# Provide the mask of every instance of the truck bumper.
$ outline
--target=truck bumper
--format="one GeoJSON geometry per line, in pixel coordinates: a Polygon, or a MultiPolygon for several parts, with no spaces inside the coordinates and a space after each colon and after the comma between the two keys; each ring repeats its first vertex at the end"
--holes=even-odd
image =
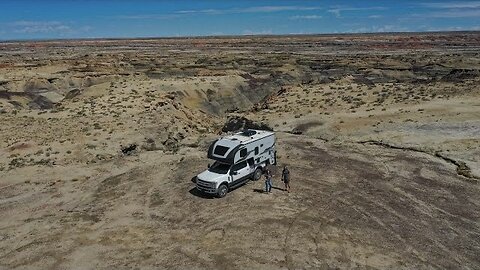
{"type": "Polygon", "coordinates": [[[210,194],[215,194],[217,193],[217,189],[213,188],[202,187],[202,186],[197,185],[196,187],[199,191],[210,194]]]}

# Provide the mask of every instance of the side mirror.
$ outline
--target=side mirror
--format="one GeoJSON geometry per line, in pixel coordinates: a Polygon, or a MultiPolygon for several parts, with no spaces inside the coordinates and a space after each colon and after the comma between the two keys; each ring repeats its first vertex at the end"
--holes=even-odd
{"type": "Polygon", "coordinates": [[[238,174],[237,171],[230,171],[230,175],[237,175],[238,174]]]}
{"type": "Polygon", "coordinates": [[[207,167],[210,168],[211,166],[211,164],[208,164],[207,167]]]}

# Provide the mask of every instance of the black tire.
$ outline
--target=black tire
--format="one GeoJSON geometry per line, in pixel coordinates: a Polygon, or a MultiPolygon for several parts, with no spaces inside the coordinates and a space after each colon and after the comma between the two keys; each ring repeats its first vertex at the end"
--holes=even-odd
{"type": "Polygon", "coordinates": [[[257,167],[253,174],[252,179],[254,181],[256,181],[260,179],[263,173],[263,171],[262,167],[257,167]]]}
{"type": "Polygon", "coordinates": [[[217,194],[218,197],[221,198],[225,197],[228,192],[228,188],[227,185],[223,184],[221,184],[218,189],[217,194]]]}

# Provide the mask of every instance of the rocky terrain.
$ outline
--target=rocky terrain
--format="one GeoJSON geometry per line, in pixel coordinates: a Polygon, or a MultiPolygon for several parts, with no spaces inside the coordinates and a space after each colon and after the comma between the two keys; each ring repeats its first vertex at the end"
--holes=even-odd
{"type": "Polygon", "coordinates": [[[480,79],[480,33],[476,32],[459,33],[240,37],[130,40],[88,40],[0,43],[0,265],[0,269],[96,269],[100,268],[257,269],[438,269],[450,268],[476,269],[480,267],[480,79]],[[283,192],[278,173],[274,178],[274,194],[262,194],[263,181],[249,183],[231,192],[223,199],[214,199],[198,193],[191,179],[207,167],[206,148],[215,137],[246,126],[275,130],[277,137],[279,165],[289,164],[292,172],[292,193],[283,192]]]}

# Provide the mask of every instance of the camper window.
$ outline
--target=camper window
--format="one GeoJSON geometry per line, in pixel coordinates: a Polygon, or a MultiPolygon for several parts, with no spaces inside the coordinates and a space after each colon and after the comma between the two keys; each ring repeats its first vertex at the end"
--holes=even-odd
{"type": "Polygon", "coordinates": [[[215,155],[224,156],[226,152],[227,152],[229,148],[224,146],[218,145],[215,148],[214,153],[215,155]]]}
{"type": "Polygon", "coordinates": [[[240,150],[240,157],[242,158],[247,156],[247,149],[243,148],[245,149],[240,150]]]}

